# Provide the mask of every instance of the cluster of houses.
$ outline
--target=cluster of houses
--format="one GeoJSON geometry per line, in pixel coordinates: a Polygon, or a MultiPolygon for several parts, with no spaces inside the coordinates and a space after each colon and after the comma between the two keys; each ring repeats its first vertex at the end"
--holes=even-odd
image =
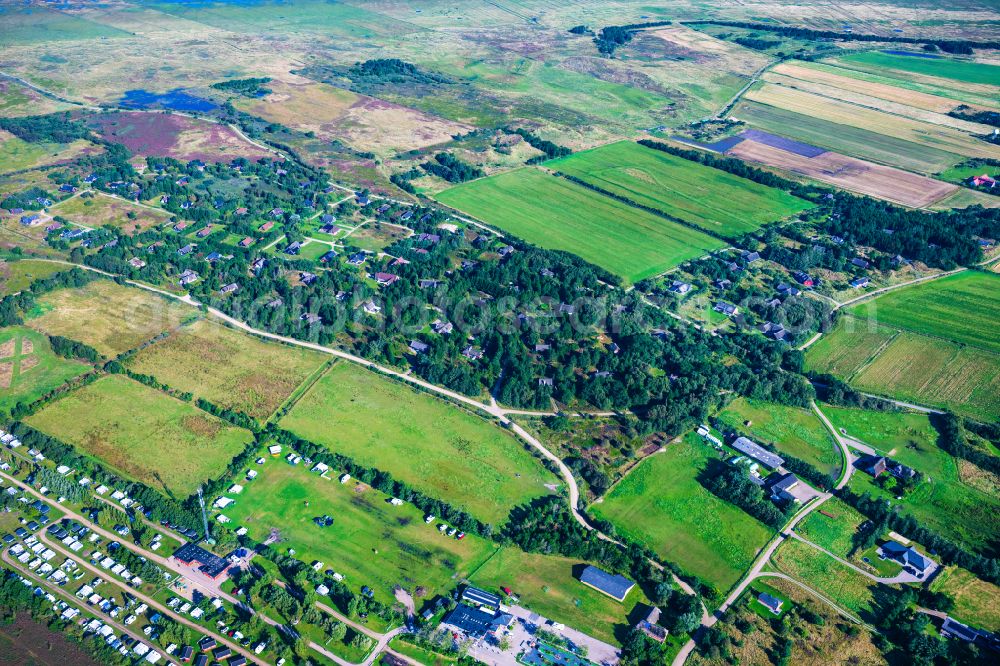
{"type": "MultiPolygon", "coordinates": [[[[792,473],[782,471],[781,468],[785,461],[782,457],[766,449],[744,436],[738,435],[728,445],[741,454],[732,457],[728,460],[729,464],[746,468],[751,481],[768,492],[772,501],[780,505],[791,503],[798,503],[812,494],[813,490],[792,473]],[[762,474],[762,465],[764,470],[767,474],[762,474]]],[[[711,443],[719,450],[724,450],[721,439],[715,436],[707,425],[701,425],[696,429],[696,433],[711,443]]]]}
{"type": "Polygon", "coordinates": [[[489,636],[498,641],[503,635],[509,632],[515,620],[514,616],[503,609],[499,596],[468,585],[462,592],[457,605],[443,620],[442,625],[452,631],[457,638],[464,638],[479,641],[489,636]]]}

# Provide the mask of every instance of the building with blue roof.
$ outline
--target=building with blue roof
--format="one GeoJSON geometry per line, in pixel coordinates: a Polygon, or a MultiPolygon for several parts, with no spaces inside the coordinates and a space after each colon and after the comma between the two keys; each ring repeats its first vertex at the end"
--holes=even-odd
{"type": "Polygon", "coordinates": [[[580,581],[584,584],[597,590],[602,593],[622,602],[635,585],[635,583],[621,575],[609,573],[589,564],[581,573],[580,581]]]}

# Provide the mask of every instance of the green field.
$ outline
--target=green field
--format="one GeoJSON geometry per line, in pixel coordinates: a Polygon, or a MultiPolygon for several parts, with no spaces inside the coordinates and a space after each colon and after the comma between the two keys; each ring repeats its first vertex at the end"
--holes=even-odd
{"type": "Polygon", "coordinates": [[[0,20],[4,25],[4,29],[0,36],[0,47],[64,40],[94,40],[129,36],[127,32],[77,16],[39,6],[19,8],[11,5],[0,8],[0,20]]]}
{"type": "Polygon", "coordinates": [[[863,620],[871,622],[877,609],[874,603],[872,588],[876,583],[865,576],[806,544],[793,539],[788,539],[777,549],[771,561],[775,569],[796,579],[825,595],[844,608],[856,614],[863,620]]]}
{"type": "Polygon", "coordinates": [[[70,267],[62,264],[30,260],[21,260],[10,262],[0,262],[0,294],[10,294],[24,290],[35,281],[49,276],[55,273],[70,269],[70,267]]]}
{"type": "Polygon", "coordinates": [[[853,54],[840,58],[840,62],[925,75],[969,83],[1000,86],[1000,66],[982,63],[944,58],[929,58],[894,55],[881,52],[873,51],[853,54]]]}
{"type": "Polygon", "coordinates": [[[960,273],[897,290],[851,307],[833,329],[808,349],[805,361],[809,369],[838,375],[860,389],[929,405],[946,407],[959,413],[984,420],[1000,418],[1000,345],[995,334],[1000,276],[974,271],[960,273]]]}
{"type": "Polygon", "coordinates": [[[947,566],[937,575],[930,585],[932,591],[945,593],[954,599],[955,607],[949,614],[958,620],[971,626],[993,632],[1000,631],[1000,587],[977,578],[967,570],[952,566],[947,566]]]}
{"type": "Polygon", "coordinates": [[[534,168],[523,168],[492,177],[476,180],[446,190],[437,195],[439,201],[545,248],[569,251],[629,281],[636,281],[658,274],[683,262],[722,247],[724,242],[630,206],[534,168]]]}
{"type": "Polygon", "coordinates": [[[897,332],[891,329],[877,326],[874,322],[864,322],[851,317],[841,317],[833,328],[807,349],[806,356],[807,367],[818,372],[832,374],[843,377],[850,377],[866,364],[871,358],[890,342],[897,332]]]}
{"type": "Polygon", "coordinates": [[[612,644],[620,644],[630,628],[629,619],[638,604],[650,605],[637,585],[622,603],[580,583],[577,576],[587,563],[555,555],[526,553],[514,547],[505,547],[485,563],[470,579],[473,584],[488,591],[499,593],[501,588],[509,586],[520,599],[520,605],[545,617],[612,644]]]}
{"type": "Polygon", "coordinates": [[[191,316],[195,311],[187,306],[140,289],[124,287],[108,280],[100,279],[78,289],[62,289],[48,293],[38,298],[35,307],[26,317],[29,326],[51,335],[61,335],[90,345],[106,356],[111,357],[138,347],[164,331],[174,328],[187,316],[191,316]]]}
{"type": "Polygon", "coordinates": [[[224,408],[234,409],[264,421],[311,375],[319,369],[327,357],[317,352],[278,343],[271,343],[207,320],[199,320],[172,333],[168,338],[143,349],[125,362],[126,367],[136,372],[153,376],[170,387],[191,393],[224,408]]]}
{"type": "Polygon", "coordinates": [[[930,529],[969,548],[982,552],[992,552],[995,534],[1000,530],[1000,499],[964,483],[959,474],[957,461],[937,446],[937,434],[927,415],[904,412],[882,412],[824,406],[824,412],[836,427],[845,429],[848,435],[873,446],[880,452],[922,473],[925,479],[901,501],[895,500],[894,494],[881,490],[867,473],[856,470],[849,485],[855,493],[869,492],[874,496],[889,499],[930,529]]]}
{"type": "Polygon", "coordinates": [[[25,420],[29,425],[73,445],[126,476],[182,499],[195,491],[198,485],[222,472],[231,459],[254,438],[249,431],[234,427],[186,403],[119,375],[112,375],[98,380],[50,404],[25,420]]]}
{"type": "Polygon", "coordinates": [[[247,527],[253,538],[264,541],[273,527],[281,534],[280,548],[295,548],[297,558],[307,563],[317,560],[346,577],[345,582],[356,592],[363,585],[371,586],[380,602],[393,603],[393,588],[398,584],[413,593],[417,587],[424,587],[428,598],[444,592],[478,567],[497,547],[472,534],[460,541],[439,533],[437,523],[425,524],[423,513],[410,504],[391,506],[385,494],[352,480],[346,484],[338,483],[336,471],[324,478],[302,466],[291,466],[279,458],[270,460],[262,467],[254,466],[260,475],[251,482],[241,482],[245,488],[239,495],[228,495],[237,501],[222,512],[238,525],[247,527]],[[324,515],[334,517],[333,525],[324,528],[315,525],[313,518],[324,515]]]}
{"type": "Polygon", "coordinates": [[[851,307],[849,312],[862,319],[878,320],[879,324],[976,347],[1000,354],[1000,339],[996,329],[1000,316],[1000,275],[976,271],[964,271],[956,274],[893,291],[851,307]]]}
{"type": "Polygon", "coordinates": [[[556,484],[557,480],[511,436],[492,424],[442,401],[349,363],[339,363],[314,384],[281,421],[280,425],[301,437],[353,458],[358,463],[385,471],[433,497],[463,508],[481,520],[497,525],[503,523],[514,506],[549,492],[545,484],[556,484]]]}
{"type": "Polygon", "coordinates": [[[755,556],[771,537],[771,530],[736,507],[718,498],[703,487],[697,478],[709,461],[716,459],[715,451],[696,436],[689,434],[681,442],[668,445],[665,451],[649,458],[631,472],[600,502],[591,506],[593,516],[612,522],[619,533],[652,549],[659,555],[707,581],[721,591],[729,590],[750,566],[755,556]]]}
{"type": "Polygon", "coordinates": [[[837,477],[841,468],[841,457],[832,439],[823,425],[811,411],[777,404],[754,401],[739,398],[730,404],[719,416],[720,421],[731,429],[745,432],[758,441],[773,444],[779,451],[801,459],[833,478],[837,477]],[[748,420],[752,425],[746,426],[748,420]]]}
{"type": "Polygon", "coordinates": [[[591,184],[725,237],[736,237],[755,230],[764,224],[789,217],[811,207],[809,203],[780,190],[773,189],[710,167],[630,142],[619,142],[547,162],[546,167],[581,179],[591,184]]]}
{"type": "Polygon", "coordinates": [[[107,195],[98,194],[93,196],[75,196],[51,208],[50,212],[54,215],[58,215],[83,226],[94,228],[110,226],[130,235],[165,223],[172,217],[167,211],[153,208],[107,195]]]}
{"type": "Polygon", "coordinates": [[[954,165],[963,159],[961,155],[861,128],[836,123],[768,105],[743,100],[731,115],[757,128],[840,153],[927,174],[937,173],[954,165]]]}
{"type": "Polygon", "coordinates": [[[796,532],[813,543],[845,559],[852,548],[852,538],[862,524],[867,522],[868,518],[844,502],[835,497],[823,504],[820,510],[814,511],[795,528],[796,532]]]}
{"type": "Polygon", "coordinates": [[[4,414],[18,403],[30,403],[89,369],[86,364],[61,358],[52,353],[47,337],[33,330],[21,327],[0,328],[0,414],[4,414]]]}

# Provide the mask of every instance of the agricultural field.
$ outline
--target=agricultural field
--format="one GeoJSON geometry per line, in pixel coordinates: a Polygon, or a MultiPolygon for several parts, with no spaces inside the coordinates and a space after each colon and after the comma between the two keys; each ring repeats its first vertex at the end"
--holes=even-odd
{"type": "Polygon", "coordinates": [[[959,273],[894,291],[851,307],[850,312],[860,319],[876,319],[882,325],[951,341],[1000,354],[1000,338],[996,335],[997,313],[1000,308],[1000,276],[980,271],[964,271],[959,273]]]}
{"type": "Polygon", "coordinates": [[[126,146],[134,155],[170,157],[183,161],[198,160],[206,162],[227,162],[241,157],[253,160],[271,156],[271,152],[251,143],[231,128],[225,125],[176,114],[125,111],[112,113],[98,114],[88,119],[90,126],[105,139],[126,146]]]}
{"type": "Polygon", "coordinates": [[[47,337],[31,329],[17,326],[8,328],[0,328],[0,414],[6,413],[18,403],[30,403],[89,369],[88,365],[56,356],[52,351],[47,337]]]}
{"type": "Polygon", "coordinates": [[[107,280],[96,280],[79,289],[61,289],[38,297],[35,307],[27,316],[27,325],[50,335],[59,335],[88,344],[108,358],[135,348],[156,336],[179,325],[183,319],[193,313],[190,308],[144,290],[124,287],[107,280]]]}
{"type": "Polygon", "coordinates": [[[502,548],[475,571],[470,583],[497,594],[504,587],[509,587],[521,599],[519,604],[545,617],[612,644],[620,644],[627,633],[637,606],[648,609],[649,603],[637,585],[621,603],[580,583],[578,577],[587,563],[561,556],[527,553],[512,546],[502,548]]]}
{"type": "Polygon", "coordinates": [[[191,393],[220,407],[237,410],[262,421],[267,420],[294,391],[321,368],[327,357],[317,352],[263,340],[204,319],[173,331],[167,338],[145,348],[127,359],[124,365],[134,372],[153,376],[172,388],[191,393]]]}
{"type": "Polygon", "coordinates": [[[168,212],[102,194],[96,194],[91,197],[76,196],[59,203],[48,210],[53,215],[58,215],[82,226],[93,228],[112,226],[130,235],[167,222],[171,217],[168,212]]]}
{"type": "Polygon", "coordinates": [[[1000,196],[993,195],[978,191],[965,188],[961,188],[954,193],[930,206],[930,210],[936,211],[939,210],[962,209],[977,205],[987,208],[996,208],[1000,207],[1000,196]]]}
{"type": "Polygon", "coordinates": [[[878,326],[874,322],[861,320],[851,317],[841,317],[833,328],[808,348],[806,354],[806,363],[808,368],[817,372],[833,374],[840,377],[850,377],[867,364],[871,359],[888,345],[898,332],[889,328],[878,326]]]}
{"type": "Polygon", "coordinates": [[[733,431],[745,432],[756,441],[774,445],[780,453],[786,453],[801,459],[833,478],[838,476],[841,466],[841,457],[832,439],[818,418],[809,410],[770,403],[757,402],[739,398],[731,403],[717,418],[733,431]]]}
{"type": "MultiPolygon", "coordinates": [[[[1000,511],[1000,499],[963,481],[957,460],[937,446],[937,433],[927,415],[907,412],[882,412],[824,406],[824,411],[835,427],[844,429],[849,436],[872,446],[879,452],[921,472],[925,478],[898,503],[903,509],[929,528],[976,551],[992,553],[994,548],[993,536],[1000,527],[997,516],[1000,511]]],[[[867,473],[856,469],[849,486],[857,493],[869,492],[874,496],[892,500],[894,496],[875,485],[867,473]]]]}
{"type": "Polygon", "coordinates": [[[547,162],[546,168],[574,176],[603,189],[653,208],[719,235],[732,238],[756,230],[759,226],[795,215],[810,207],[809,203],[782,191],[769,188],[722,171],[630,142],[620,142],[547,162]]]}
{"type": "Polygon", "coordinates": [[[763,104],[741,101],[731,115],[760,129],[843,154],[881,164],[886,164],[927,175],[938,173],[963,160],[958,154],[862,128],[854,127],[763,104]]]}
{"type": "Polygon", "coordinates": [[[874,51],[870,51],[841,57],[838,61],[848,66],[858,66],[862,69],[889,70],[952,80],[960,82],[985,85],[1000,88],[1000,66],[983,63],[939,57],[933,58],[897,55],[874,51]]]}
{"type": "Polygon", "coordinates": [[[61,398],[26,419],[27,423],[38,430],[69,443],[124,475],[176,497],[183,498],[195,491],[198,485],[222,472],[231,459],[254,439],[251,432],[232,426],[186,403],[123,376],[111,375],[100,379],[61,398]]]}
{"type": "Polygon", "coordinates": [[[955,607],[949,614],[958,620],[971,626],[993,632],[1000,631],[1000,588],[991,583],[980,580],[967,570],[954,566],[947,566],[935,577],[930,586],[932,591],[945,593],[955,601],[955,607]]]}
{"type": "Polygon", "coordinates": [[[770,560],[774,569],[804,583],[810,587],[820,591],[842,607],[867,622],[874,621],[877,610],[873,597],[873,590],[875,583],[865,576],[802,542],[794,539],[787,539],[777,550],[770,560]]]}
{"type": "Polygon", "coordinates": [[[349,363],[335,365],[308,390],[280,422],[280,426],[303,438],[328,447],[331,451],[349,456],[358,463],[385,471],[431,496],[462,508],[481,520],[496,525],[503,523],[513,507],[548,493],[557,487],[557,480],[512,437],[494,425],[449,404],[349,363]]]}
{"type": "Polygon", "coordinates": [[[49,142],[29,143],[5,131],[0,130],[0,174],[8,173],[69,162],[74,158],[89,152],[97,152],[89,141],[79,140],[69,144],[53,143],[49,142]]]}
{"type": "Polygon", "coordinates": [[[832,331],[811,346],[806,355],[807,367],[841,376],[861,389],[923,404],[941,405],[976,418],[995,419],[1000,412],[997,372],[1000,368],[1000,351],[993,335],[993,313],[997,302],[996,284],[1000,277],[985,272],[968,271],[891,292],[852,307],[832,331]]]}
{"type": "Polygon", "coordinates": [[[9,262],[0,261],[0,294],[9,294],[21,291],[30,286],[34,281],[48,277],[54,274],[68,269],[68,266],[61,264],[27,259],[9,262]]]}
{"type": "Polygon", "coordinates": [[[611,490],[604,498],[589,509],[595,517],[612,522],[619,533],[647,546],[666,559],[707,581],[721,591],[729,590],[750,566],[755,556],[771,536],[771,529],[752,518],[737,507],[718,498],[701,485],[698,478],[706,472],[710,463],[721,463],[714,450],[692,433],[678,442],[669,444],[664,451],[645,460],[611,490]]]}
{"type": "Polygon", "coordinates": [[[451,188],[437,195],[439,201],[545,248],[569,251],[631,282],[653,276],[681,263],[723,246],[722,241],[624,204],[563,179],[533,168],[523,168],[496,176],[477,180],[451,188]]]}
{"type": "Polygon", "coordinates": [[[883,199],[911,207],[925,207],[957,191],[957,186],[892,167],[880,165],[832,152],[826,152],[810,157],[752,140],[745,140],[726,151],[727,155],[777,168],[849,190],[883,199]]]}
{"type": "Polygon", "coordinates": [[[1000,158],[1000,147],[993,146],[959,130],[922,121],[901,117],[885,112],[835,100],[808,92],[765,82],[760,88],[753,89],[745,95],[748,100],[815,117],[831,122],[860,128],[964,156],[1000,158]]]}
{"type": "Polygon", "coordinates": [[[394,601],[393,590],[398,584],[419,597],[429,598],[445,592],[478,568],[498,547],[470,533],[461,541],[438,532],[437,523],[425,524],[424,515],[412,505],[391,506],[388,496],[354,480],[344,484],[338,483],[336,470],[327,478],[309,472],[307,467],[289,465],[282,459],[269,459],[265,466],[256,468],[260,475],[251,482],[242,482],[245,488],[241,494],[231,496],[237,502],[224,510],[225,515],[233,520],[233,524],[247,527],[252,538],[263,541],[276,529],[281,537],[275,547],[295,549],[297,558],[309,563],[318,560],[345,577],[345,582],[356,592],[365,584],[373,589],[378,600],[388,604],[394,601]],[[326,515],[333,517],[332,525],[320,528],[312,519],[326,515]]]}

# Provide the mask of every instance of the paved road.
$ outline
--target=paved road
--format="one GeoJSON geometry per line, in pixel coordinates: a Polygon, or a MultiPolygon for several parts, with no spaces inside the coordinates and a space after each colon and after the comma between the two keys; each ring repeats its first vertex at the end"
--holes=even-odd
{"type": "Polygon", "coordinates": [[[819,417],[821,421],[833,437],[837,445],[841,451],[844,467],[839,480],[836,486],[837,490],[841,489],[847,485],[854,470],[853,462],[857,459],[851,453],[847,444],[833,425],[813,400],[811,406],[815,414],[819,417]]]}

